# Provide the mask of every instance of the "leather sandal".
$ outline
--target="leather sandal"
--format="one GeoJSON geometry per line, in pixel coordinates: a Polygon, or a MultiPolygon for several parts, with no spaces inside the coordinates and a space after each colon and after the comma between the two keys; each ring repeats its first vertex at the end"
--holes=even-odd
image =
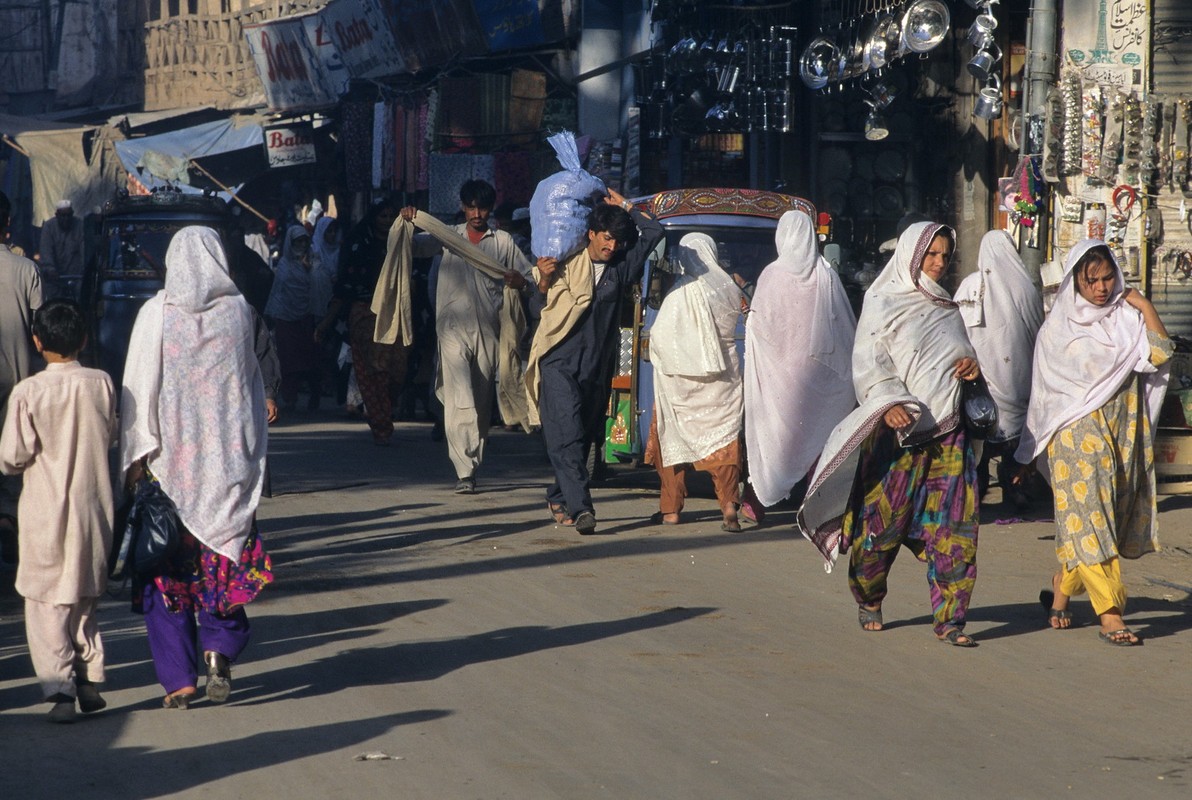
{"type": "Polygon", "coordinates": [[[213,703],[223,703],[227,701],[231,690],[231,679],[230,668],[226,657],[216,651],[204,651],[204,660],[207,667],[207,680],[205,688],[206,697],[213,703]]]}
{"type": "Polygon", "coordinates": [[[189,689],[167,694],[163,700],[163,708],[168,709],[188,710],[189,704],[197,695],[196,689],[189,689]]]}
{"type": "Polygon", "coordinates": [[[880,632],[884,627],[882,612],[882,608],[872,609],[867,608],[863,605],[858,605],[858,619],[861,629],[867,632],[880,632]],[[874,629],[866,626],[876,623],[878,627],[874,629]]]}
{"type": "Polygon", "coordinates": [[[569,517],[563,504],[547,501],[548,509],[555,524],[571,527],[575,524],[573,519],[569,517]]]}

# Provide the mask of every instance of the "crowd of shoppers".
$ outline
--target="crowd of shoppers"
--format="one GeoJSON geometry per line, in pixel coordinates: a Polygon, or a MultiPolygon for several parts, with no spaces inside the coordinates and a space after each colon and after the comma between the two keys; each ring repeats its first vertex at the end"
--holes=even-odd
{"type": "MultiPolygon", "coordinates": [[[[187,709],[200,690],[215,704],[231,695],[231,668],[248,644],[251,628],[244,609],[273,579],[273,567],[255,520],[266,476],[267,425],[278,416],[274,396],[292,410],[303,380],[316,408],[327,363],[321,342],[342,326],[375,444],[388,444],[393,432],[392,405],[414,337],[411,259],[437,258],[435,381],[459,493],[473,492],[496,399],[503,392],[502,412],[530,431],[539,427],[556,478],[545,494],[551,520],[586,535],[597,531],[587,456],[600,442],[617,351],[620,303],[664,235],[658,221],[611,189],[587,217],[586,240],[571,255],[530,261],[511,235],[489,225],[496,195],[491,185],[473,179],[460,188],[461,223],[452,229],[414,208],[378,201],[340,245],[340,221],[326,215],[285,229],[262,320],[233,281],[224,242],[209,227],[187,227],[175,234],[166,254],[164,287],[136,316],[119,396],[105,373],[79,365],[87,330],[85,310],[69,297],[42,302],[41,275],[32,263],[0,247],[0,320],[4,333],[2,500],[16,501],[11,476],[25,476],[19,506],[0,507],[0,532],[19,533],[17,588],[25,599],[30,656],[55,723],[103,709],[104,650],[95,615],[113,539],[113,482],[133,496],[151,486],[173,501],[180,543],[152,575],[133,574],[132,607],[142,615],[165,709],[187,709]],[[118,430],[119,473],[109,475],[107,445],[118,430]],[[533,331],[527,360],[521,358],[527,328],[533,331]]],[[[981,241],[976,270],[950,294],[948,275],[957,244],[953,229],[928,221],[908,226],[855,316],[838,277],[819,254],[812,219],[792,210],[778,220],[776,252],[748,298],[707,234],[689,233],[673,249],[677,269],[649,333],[655,404],[646,455],[661,479],[658,524],[679,525],[690,469],[711,473],[725,531],[739,531],[743,484],[760,511],[798,493],[798,525],[831,566],[848,553],[848,583],[863,631],[882,631],[889,573],[902,546],[925,564],[936,639],[961,648],[978,644],[964,629],[977,571],[979,510],[990,452],[1001,457],[997,481],[1012,494],[1040,469],[1053,487],[1058,569],[1040,597],[1051,628],[1072,628],[1071,597],[1088,592],[1106,644],[1131,647],[1141,640],[1126,624],[1120,560],[1155,551],[1157,511],[1152,443],[1173,345],[1152,303],[1129,286],[1106,243],[1090,239],[1073,248],[1050,315],[1008,234],[995,230],[981,241]],[[986,383],[999,411],[995,429],[978,431],[966,417],[965,387],[986,383]],[[735,342],[742,314],[746,319],[744,369],[735,342]]],[[[10,209],[0,194],[0,235],[10,209]]]]}

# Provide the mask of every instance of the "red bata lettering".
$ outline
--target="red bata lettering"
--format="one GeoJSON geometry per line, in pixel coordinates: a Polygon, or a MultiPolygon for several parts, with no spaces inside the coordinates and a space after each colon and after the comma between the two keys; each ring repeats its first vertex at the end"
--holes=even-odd
{"type": "Polygon", "coordinates": [[[280,131],[270,131],[268,138],[268,146],[270,149],[298,147],[311,144],[311,139],[298,133],[290,132],[284,133],[280,131]]]}
{"type": "Polygon", "coordinates": [[[372,30],[364,19],[357,18],[348,25],[344,25],[340,22],[336,22],[335,27],[339,47],[343,50],[352,49],[374,39],[372,30]]]}
{"type": "Polygon", "coordinates": [[[271,83],[279,79],[286,80],[309,80],[306,66],[302,57],[300,46],[295,42],[281,41],[274,47],[267,31],[261,31],[261,43],[266,57],[268,78],[271,83]]]}

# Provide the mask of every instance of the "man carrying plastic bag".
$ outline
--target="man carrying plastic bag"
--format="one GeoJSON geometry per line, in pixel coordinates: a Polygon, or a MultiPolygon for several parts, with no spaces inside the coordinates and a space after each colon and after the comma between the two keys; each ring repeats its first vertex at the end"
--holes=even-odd
{"type": "Polygon", "coordinates": [[[557,480],[547,491],[547,505],[556,524],[573,524],[580,534],[595,534],[596,524],[586,464],[589,451],[599,440],[619,346],[619,305],[627,286],[640,282],[647,257],[663,237],[663,229],[652,217],[632,205],[612,189],[588,215],[576,250],[568,246],[557,217],[535,216],[535,201],[531,201],[537,286],[530,298],[530,314],[540,319],[526,372],[526,383],[531,412],[540,414],[542,432],[557,480]],[[555,242],[541,245],[538,237],[554,225],[555,242]]]}

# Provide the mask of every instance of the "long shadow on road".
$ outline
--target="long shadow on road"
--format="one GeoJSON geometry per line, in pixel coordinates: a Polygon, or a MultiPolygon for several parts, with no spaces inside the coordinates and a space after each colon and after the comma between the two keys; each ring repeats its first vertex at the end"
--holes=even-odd
{"type": "MultiPolygon", "coordinates": [[[[632,617],[562,626],[523,626],[503,628],[468,636],[438,641],[412,642],[352,650],[267,673],[259,686],[253,686],[249,678],[237,684],[237,697],[268,692],[267,698],[240,700],[236,705],[274,702],[280,698],[299,698],[335,693],[352,687],[432,680],[469,665],[511,658],[544,650],[578,645],[680,623],[714,612],[712,607],[676,607],[632,617]]],[[[259,646],[258,658],[273,657],[275,643],[266,642],[259,646]]]]}

